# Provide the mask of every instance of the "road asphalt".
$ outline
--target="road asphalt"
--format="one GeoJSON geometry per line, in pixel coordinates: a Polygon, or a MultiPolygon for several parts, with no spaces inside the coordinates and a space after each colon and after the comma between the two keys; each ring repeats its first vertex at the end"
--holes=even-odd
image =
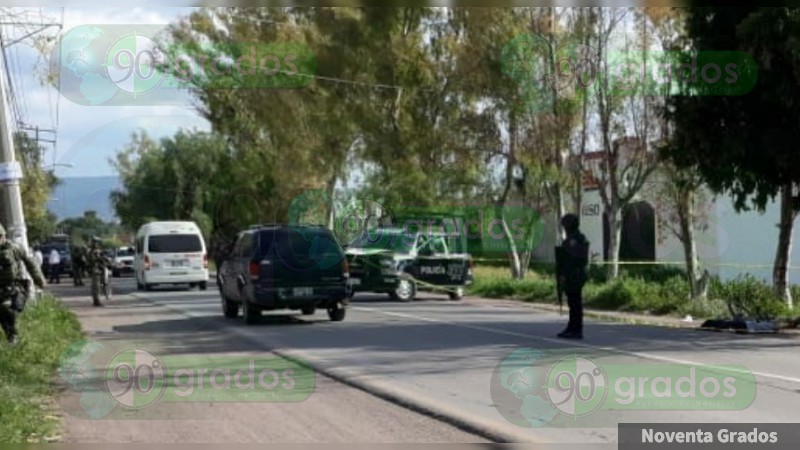
{"type": "Polygon", "coordinates": [[[114,279],[115,295],[105,308],[93,308],[86,289],[61,284],[52,290],[77,313],[89,337],[115,349],[133,345],[149,354],[169,359],[179,355],[214,359],[233,355],[244,358],[284,357],[309,364],[316,380],[314,390],[304,402],[158,401],[137,411],[137,420],[89,419],[80,393],[66,385],[58,401],[63,410],[66,442],[338,442],[342,443],[473,442],[616,443],[618,423],[800,422],[800,415],[795,406],[800,399],[800,360],[796,356],[800,342],[797,335],[744,335],[587,320],[582,342],[555,338],[567,319],[556,312],[500,301],[468,297],[458,302],[425,292],[413,303],[394,302],[382,295],[356,295],[343,322],[330,322],[323,310],[310,317],[287,311],[265,313],[261,323],[246,327],[241,319],[223,319],[218,293],[212,285],[207,291],[174,288],[138,293],[131,278],[114,279]],[[688,373],[693,366],[702,380],[704,375],[734,376],[738,390],[728,403],[664,403],[642,394],[648,388],[643,376],[675,379],[688,373]],[[590,392],[604,392],[584,404],[566,401],[557,408],[541,387],[557,366],[595,374],[593,381],[585,377],[573,395],[590,392]],[[620,401],[620,385],[609,385],[627,376],[636,377],[641,392],[632,405],[620,401]],[[518,355],[535,355],[535,370],[523,373],[512,386],[509,374],[520,367],[518,355]]]}

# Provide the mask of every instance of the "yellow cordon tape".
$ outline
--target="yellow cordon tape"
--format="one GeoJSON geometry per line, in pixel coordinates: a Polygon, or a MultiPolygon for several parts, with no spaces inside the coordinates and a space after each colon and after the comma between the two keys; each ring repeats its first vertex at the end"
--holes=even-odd
{"type": "MultiPolygon", "coordinates": [[[[721,267],[744,268],[751,268],[774,269],[774,264],[754,264],[732,263],[718,263],[702,262],[697,266],[702,267],[721,267]]],[[[643,261],[631,261],[627,262],[621,261],[617,265],[656,265],[667,266],[672,265],[681,266],[685,266],[686,262],[673,262],[655,261],[651,262],[643,261]]],[[[477,262],[505,263],[505,260],[495,259],[480,258],[473,261],[477,262]]],[[[594,265],[598,266],[607,265],[611,265],[614,263],[607,261],[601,261],[599,262],[590,262],[589,265],[594,265]]],[[[555,265],[555,263],[539,262],[532,262],[528,265],[555,265]]],[[[787,266],[787,270],[799,270],[800,266],[787,266]]]]}
{"type": "MultiPolygon", "coordinates": [[[[754,268],[773,269],[774,266],[770,264],[763,264],[759,265],[755,264],[727,263],[701,263],[699,267],[722,267],[745,268],[754,268]]],[[[617,265],[638,265],[685,266],[686,262],[668,262],[658,261],[654,262],[640,261],[631,261],[627,262],[619,261],[617,265]]],[[[401,275],[411,280],[416,284],[428,287],[438,291],[451,292],[455,293],[458,289],[454,289],[432,284],[418,279],[406,273],[401,273],[401,275]]],[[[474,263],[485,262],[504,262],[504,260],[498,260],[482,258],[472,259],[474,263]]],[[[600,262],[591,262],[590,265],[602,266],[614,264],[611,262],[604,261],[600,262]]],[[[532,262],[528,265],[554,265],[554,263],[532,262]]],[[[368,263],[365,266],[381,269],[384,267],[368,263]]],[[[788,266],[786,270],[795,270],[800,269],[800,266],[788,266]]]]}

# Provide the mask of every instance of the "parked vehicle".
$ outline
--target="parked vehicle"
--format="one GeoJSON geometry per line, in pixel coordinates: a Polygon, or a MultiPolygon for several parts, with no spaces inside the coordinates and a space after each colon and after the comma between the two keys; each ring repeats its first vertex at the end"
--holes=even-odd
{"type": "Polygon", "coordinates": [[[143,225],[137,232],[133,266],[138,290],[151,290],[154,286],[168,284],[187,284],[191,287],[198,287],[202,290],[206,289],[209,276],[208,265],[208,255],[202,234],[196,223],[184,221],[159,221],[143,225]]]}
{"type": "Polygon", "coordinates": [[[226,318],[237,318],[240,307],[246,324],[253,324],[263,311],[283,309],[300,310],[305,315],[313,315],[317,308],[325,308],[331,321],[343,321],[349,297],[349,268],[343,250],[330,230],[320,226],[282,225],[262,225],[243,231],[238,235],[231,254],[218,270],[220,291],[223,312],[226,318]]]}
{"type": "Polygon", "coordinates": [[[399,228],[376,228],[366,232],[347,247],[346,252],[350,264],[352,292],[369,292],[388,293],[392,299],[406,302],[413,301],[418,290],[445,291],[452,300],[461,300],[465,288],[473,282],[473,259],[468,253],[458,251],[458,240],[447,234],[436,232],[413,232],[399,228]]]}
{"type": "Polygon", "coordinates": [[[110,258],[112,261],[112,276],[116,278],[121,276],[123,274],[133,274],[134,272],[133,266],[135,255],[135,249],[132,247],[121,247],[114,250],[110,258]]]}

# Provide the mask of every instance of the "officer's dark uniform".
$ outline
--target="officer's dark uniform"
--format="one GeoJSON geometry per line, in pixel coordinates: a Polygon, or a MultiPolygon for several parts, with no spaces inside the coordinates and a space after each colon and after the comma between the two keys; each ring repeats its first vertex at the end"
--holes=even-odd
{"type": "Polygon", "coordinates": [[[561,223],[567,235],[562,244],[564,261],[562,271],[559,275],[568,301],[569,311],[569,321],[565,330],[557,336],[564,338],[572,338],[583,339],[583,317],[582,290],[588,279],[587,271],[589,250],[589,242],[579,229],[579,220],[577,215],[567,214],[562,219],[561,223]]]}
{"type": "MultiPolygon", "coordinates": [[[[9,342],[14,342],[17,334],[16,325],[17,314],[24,308],[24,300],[23,296],[27,296],[27,280],[23,279],[21,269],[18,265],[15,270],[7,271],[0,271],[0,324],[9,342]],[[15,273],[9,278],[5,273],[15,273]]],[[[9,252],[13,264],[23,263],[34,282],[40,289],[44,286],[45,280],[40,267],[24,250],[6,239],[6,233],[4,227],[0,224],[0,252],[9,252]]]]}

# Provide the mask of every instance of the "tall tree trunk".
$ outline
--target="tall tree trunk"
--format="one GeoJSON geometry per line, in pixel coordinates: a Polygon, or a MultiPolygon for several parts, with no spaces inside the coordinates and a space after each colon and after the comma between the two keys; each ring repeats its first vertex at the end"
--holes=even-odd
{"type": "Polygon", "coordinates": [[[514,172],[514,168],[516,164],[517,117],[516,112],[512,110],[509,116],[509,151],[506,159],[505,178],[505,184],[503,192],[496,205],[496,215],[500,218],[505,236],[509,243],[509,261],[512,279],[521,279],[528,268],[522,266],[511,232],[505,219],[504,208],[507,202],[513,182],[514,172]]]}
{"type": "Polygon", "coordinates": [[[527,265],[524,265],[523,258],[521,258],[509,226],[508,225],[501,207],[499,212],[504,234],[509,246],[509,254],[511,270],[511,275],[513,279],[518,280],[524,279],[527,269],[527,265]]]}
{"type": "Polygon", "coordinates": [[[328,198],[325,206],[326,208],[326,220],[328,229],[334,229],[335,223],[335,213],[334,196],[336,184],[338,178],[336,173],[334,172],[331,176],[327,183],[326,190],[328,198]]]}
{"type": "Polygon", "coordinates": [[[554,188],[555,212],[555,228],[558,244],[564,239],[563,231],[560,223],[561,219],[565,214],[564,197],[562,187],[559,181],[554,188]]]}
{"type": "Polygon", "coordinates": [[[621,233],[622,221],[620,208],[613,202],[608,214],[609,234],[609,243],[608,254],[609,258],[607,272],[607,276],[609,280],[613,280],[617,278],[619,274],[619,252],[621,240],[621,233]]]}
{"type": "Polygon", "coordinates": [[[792,243],[792,235],[794,222],[797,214],[794,210],[793,203],[793,193],[792,185],[789,184],[782,187],[781,192],[779,235],[778,243],[773,270],[773,284],[775,293],[785,300],[788,306],[791,307],[793,302],[788,282],[788,268],[792,243]]]}
{"type": "Polygon", "coordinates": [[[700,273],[699,260],[696,243],[694,225],[694,194],[689,187],[686,191],[681,193],[679,199],[680,204],[677,207],[679,217],[680,235],[680,240],[684,249],[684,255],[690,287],[691,296],[693,300],[705,299],[707,295],[707,286],[706,277],[700,273]]]}

